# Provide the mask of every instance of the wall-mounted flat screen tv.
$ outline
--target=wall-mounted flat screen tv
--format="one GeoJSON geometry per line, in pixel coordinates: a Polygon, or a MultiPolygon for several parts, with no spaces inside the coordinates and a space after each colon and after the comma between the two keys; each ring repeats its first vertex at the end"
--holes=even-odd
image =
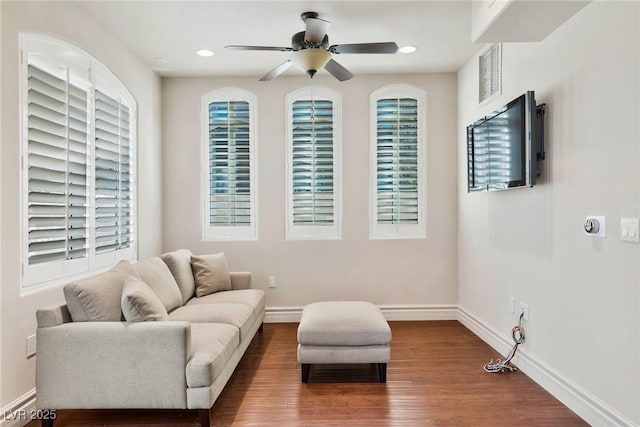
{"type": "Polygon", "coordinates": [[[528,91],[501,108],[484,117],[467,127],[468,169],[468,192],[481,191],[501,190],[535,185],[536,177],[540,174],[539,162],[544,160],[543,124],[545,108],[544,104],[537,107],[533,91],[528,91]]]}

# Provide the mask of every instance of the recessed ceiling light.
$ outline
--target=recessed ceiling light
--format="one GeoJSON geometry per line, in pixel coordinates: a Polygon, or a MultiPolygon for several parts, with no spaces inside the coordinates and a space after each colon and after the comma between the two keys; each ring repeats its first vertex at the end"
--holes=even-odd
{"type": "Polygon", "coordinates": [[[214,55],[215,54],[211,51],[206,49],[201,49],[196,51],[196,54],[202,57],[210,57],[214,55]]]}
{"type": "Polygon", "coordinates": [[[408,46],[404,46],[398,49],[399,52],[404,53],[411,53],[415,52],[417,48],[414,46],[406,45],[408,46]]]}

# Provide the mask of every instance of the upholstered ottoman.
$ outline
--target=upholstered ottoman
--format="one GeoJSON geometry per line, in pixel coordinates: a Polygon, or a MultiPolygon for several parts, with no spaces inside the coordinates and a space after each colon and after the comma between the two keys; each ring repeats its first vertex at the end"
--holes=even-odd
{"type": "Polygon", "coordinates": [[[298,361],[301,365],[302,381],[307,383],[311,364],[338,364],[377,363],[380,382],[386,382],[386,371],[387,363],[390,359],[390,351],[391,331],[389,326],[378,307],[368,302],[348,301],[335,301],[313,303],[304,307],[297,333],[298,345],[298,361]]]}

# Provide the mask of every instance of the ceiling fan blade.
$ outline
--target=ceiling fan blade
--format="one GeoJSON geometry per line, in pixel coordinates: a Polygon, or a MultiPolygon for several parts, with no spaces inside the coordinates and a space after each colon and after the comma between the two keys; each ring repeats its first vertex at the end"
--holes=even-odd
{"type": "Polygon", "coordinates": [[[293,49],[289,47],[262,46],[256,46],[236,45],[227,45],[224,49],[235,50],[242,50],[265,51],[290,51],[293,49]]]}
{"type": "Polygon", "coordinates": [[[330,25],[330,22],[322,19],[309,17],[305,19],[306,26],[305,37],[305,41],[313,43],[317,45],[322,43],[323,40],[330,25]]]}
{"type": "Polygon", "coordinates": [[[336,61],[332,59],[327,62],[325,69],[337,79],[340,81],[345,81],[351,79],[354,75],[348,70],[336,61]]]}
{"type": "Polygon", "coordinates": [[[292,60],[288,60],[273,69],[268,73],[266,75],[259,79],[259,81],[269,81],[278,76],[286,71],[294,65],[291,61],[292,60]]]}
{"type": "Polygon", "coordinates": [[[346,44],[333,45],[328,49],[332,52],[338,54],[392,54],[397,52],[398,48],[397,44],[394,42],[382,42],[378,43],[368,43],[346,44]]]}

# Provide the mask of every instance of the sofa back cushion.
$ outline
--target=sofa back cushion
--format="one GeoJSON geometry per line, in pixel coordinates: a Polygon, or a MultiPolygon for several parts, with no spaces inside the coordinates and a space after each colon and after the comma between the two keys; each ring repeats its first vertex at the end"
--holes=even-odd
{"type": "Polygon", "coordinates": [[[191,256],[191,263],[196,289],[196,296],[201,297],[216,292],[230,290],[232,289],[229,274],[229,272],[224,253],[196,256],[191,256]]]}
{"type": "Polygon", "coordinates": [[[182,295],[175,280],[168,267],[160,257],[150,257],[131,265],[134,271],[134,275],[140,279],[149,286],[158,297],[168,312],[182,305],[182,295]]]}
{"type": "Polygon", "coordinates": [[[133,276],[129,276],[124,282],[121,301],[121,307],[125,320],[134,322],[145,321],[163,321],[170,320],[167,311],[158,297],[145,282],[133,276]]]}
{"type": "Polygon", "coordinates": [[[182,304],[186,303],[189,299],[193,298],[195,291],[195,284],[190,259],[192,254],[190,250],[186,249],[181,249],[176,251],[163,254],[161,258],[167,265],[177,283],[182,296],[182,304]]]}
{"type": "Polygon", "coordinates": [[[111,270],[89,278],[72,282],[64,286],[63,291],[69,312],[74,322],[91,321],[121,321],[122,317],[120,301],[124,282],[131,272],[130,265],[127,261],[122,261],[111,270]]]}

